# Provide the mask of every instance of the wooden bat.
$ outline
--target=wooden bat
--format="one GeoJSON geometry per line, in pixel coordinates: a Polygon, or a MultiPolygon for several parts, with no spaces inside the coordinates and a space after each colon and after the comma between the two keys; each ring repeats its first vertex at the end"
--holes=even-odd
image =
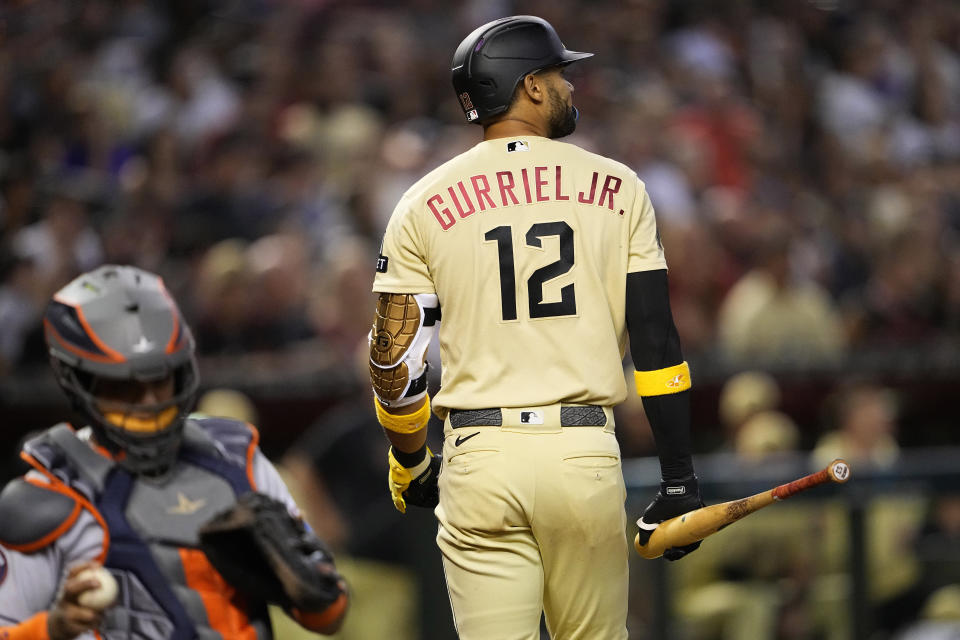
{"type": "Polygon", "coordinates": [[[639,533],[635,539],[635,547],[639,554],[647,559],[660,557],[665,549],[687,545],[713,534],[722,528],[776,501],[784,500],[802,491],[827,482],[842,483],[850,478],[850,466],[842,459],[835,459],[825,469],[763,492],[741,499],[703,507],[665,521],[659,524],[645,544],[641,545],[639,533]]]}

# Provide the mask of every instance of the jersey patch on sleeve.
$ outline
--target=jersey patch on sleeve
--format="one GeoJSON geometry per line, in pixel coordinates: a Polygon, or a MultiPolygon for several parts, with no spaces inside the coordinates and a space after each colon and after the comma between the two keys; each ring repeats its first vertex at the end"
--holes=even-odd
{"type": "Polygon", "coordinates": [[[378,257],[376,263],[376,272],[381,273],[386,273],[388,268],[388,258],[383,254],[383,250],[385,242],[385,237],[386,236],[382,237],[378,253],[378,257]]]}

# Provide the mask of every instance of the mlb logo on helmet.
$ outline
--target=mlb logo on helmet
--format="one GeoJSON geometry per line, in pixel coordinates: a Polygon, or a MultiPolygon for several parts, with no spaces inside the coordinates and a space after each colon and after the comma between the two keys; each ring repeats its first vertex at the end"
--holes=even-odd
{"type": "Polygon", "coordinates": [[[458,96],[466,115],[467,120],[472,122],[478,118],[478,114],[473,104],[468,92],[463,92],[458,96]]]}

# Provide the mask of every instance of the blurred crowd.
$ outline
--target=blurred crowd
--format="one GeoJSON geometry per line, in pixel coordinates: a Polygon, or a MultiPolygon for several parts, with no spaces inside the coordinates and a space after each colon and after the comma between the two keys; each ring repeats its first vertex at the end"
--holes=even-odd
{"type": "MultiPolygon", "coordinates": [[[[581,119],[570,141],[629,164],[648,185],[671,270],[672,306],[687,359],[728,363],[732,369],[782,365],[805,369],[840,365],[852,354],[881,350],[933,353],[960,345],[960,5],[952,0],[307,0],[15,0],[0,4],[0,380],[46,365],[40,318],[48,297],[76,274],[105,262],[128,263],[161,273],[194,328],[201,357],[244,374],[284,375],[329,366],[359,372],[373,305],[370,289],[380,236],[398,197],[422,174],[479,141],[480,129],[464,123],[449,82],[449,62],[460,39],[482,22],[510,14],[537,14],[552,22],[568,47],[597,55],[569,70],[581,119]]],[[[776,637],[819,638],[841,612],[831,602],[810,610],[810,593],[839,594],[845,587],[822,582],[843,569],[835,556],[813,578],[808,541],[827,525],[797,507],[798,519],[776,518],[738,549],[706,544],[681,584],[691,603],[709,601],[715,608],[683,610],[692,637],[757,638],[757,627],[778,629],[776,637]],[[752,541],[790,539],[789,552],[752,545],[752,541]]],[[[838,390],[828,434],[797,427],[782,405],[776,381],[751,372],[728,382],[720,401],[719,447],[753,462],[804,449],[817,463],[839,454],[882,468],[897,463],[896,406],[886,388],[862,382],[838,390]]],[[[308,491],[323,535],[357,557],[393,563],[370,538],[400,526],[393,520],[360,515],[355,506],[384,502],[382,440],[363,396],[318,420],[284,459],[293,482],[308,491]],[[350,458],[367,460],[361,480],[340,483],[338,463],[350,458]]],[[[899,603],[915,614],[934,590],[960,582],[955,552],[960,535],[957,498],[879,506],[874,572],[885,577],[871,596],[878,607],[899,603]],[[954,571],[933,584],[923,566],[954,571]]],[[[620,408],[619,433],[626,456],[654,452],[637,401],[620,408]]]]}
{"type": "Polygon", "coordinates": [[[850,351],[893,346],[936,348],[960,337],[960,9],[950,0],[616,1],[446,1],[228,0],[203,2],[132,0],[20,0],[0,11],[0,376],[43,359],[37,319],[48,296],[74,274],[104,261],[131,263],[162,273],[197,328],[203,355],[277,350],[307,339],[347,355],[366,332],[369,282],[380,234],[398,196],[424,172],[476,142],[480,131],[463,123],[449,84],[449,60],[457,42],[477,24],[513,12],[548,17],[572,48],[596,52],[596,57],[572,70],[581,120],[572,141],[635,167],[651,193],[671,268],[673,307],[686,352],[737,362],[778,361],[804,366],[838,362],[850,351]]]}

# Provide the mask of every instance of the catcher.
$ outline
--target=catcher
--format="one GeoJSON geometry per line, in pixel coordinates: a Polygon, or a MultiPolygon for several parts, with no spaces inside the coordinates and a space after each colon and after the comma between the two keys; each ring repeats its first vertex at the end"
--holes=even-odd
{"type": "Polygon", "coordinates": [[[299,519],[297,507],[277,473],[259,449],[256,429],[235,420],[189,416],[198,386],[193,337],[159,277],[132,267],[106,265],[79,277],[55,294],[44,315],[45,334],[56,379],[88,426],[56,425],[26,443],[21,456],[34,468],[0,492],[0,636],[3,640],[134,639],[271,639],[267,604],[280,605],[305,628],[328,635],[337,631],[346,613],[349,594],[329,552],[299,519]],[[84,593],[99,588],[98,580],[80,576],[82,568],[104,566],[120,586],[115,603],[102,611],[80,604],[84,593]]]}

